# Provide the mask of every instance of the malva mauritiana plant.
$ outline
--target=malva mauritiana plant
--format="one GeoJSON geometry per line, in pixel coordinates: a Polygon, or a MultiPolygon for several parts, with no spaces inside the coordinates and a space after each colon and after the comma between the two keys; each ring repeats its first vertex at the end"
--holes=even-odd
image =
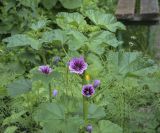
{"type": "MultiPolygon", "coordinates": [[[[90,84],[84,85],[83,83],[82,87],[83,85],[82,90],[82,92],[81,92],[83,96],[83,117],[85,124],[87,124],[88,110],[88,98],[92,96],[95,92],[95,88],[97,88],[100,84],[100,80],[95,80],[94,83],[94,85],[90,84]]],[[[83,57],[78,58],[76,57],[72,59],[69,62],[69,69],[71,73],[73,73],[80,74],[81,76],[81,77],[86,79],[81,79],[84,81],[86,80],[88,81],[90,80],[90,76],[88,75],[84,76],[82,76],[84,74],[85,75],[85,70],[87,69],[88,65],[85,61],[83,57]]],[[[92,132],[92,127],[90,124],[87,128],[87,131],[90,133],[92,132]]]]}
{"type": "MultiPolygon", "coordinates": [[[[88,101],[90,97],[94,95],[95,91],[96,88],[100,86],[100,80],[94,80],[94,83],[92,84],[86,84],[86,80],[88,82],[90,81],[90,77],[87,73],[87,75],[85,75],[85,70],[87,70],[87,68],[88,64],[86,63],[84,58],[82,57],[75,57],[70,60],[68,64],[68,68],[71,74],[73,74],[74,73],[79,75],[82,79],[82,81],[85,81],[82,84],[82,90],[78,92],[81,93],[83,97],[83,114],[84,126],[84,130],[85,130],[90,133],[91,133],[93,129],[92,130],[92,125],[88,123],[88,111],[89,101],[88,101]]],[[[47,65],[41,65],[43,66],[39,66],[38,71],[46,75],[47,76],[54,70],[47,65]]],[[[59,90],[55,89],[51,91],[51,87],[51,83],[49,83],[49,101],[52,102],[51,92],[53,97],[57,97],[58,93],[58,91],[59,90]]]]}

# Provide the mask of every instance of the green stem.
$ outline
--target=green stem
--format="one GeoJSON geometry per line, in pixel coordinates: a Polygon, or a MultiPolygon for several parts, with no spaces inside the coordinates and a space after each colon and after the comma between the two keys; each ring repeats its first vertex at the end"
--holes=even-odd
{"type": "Polygon", "coordinates": [[[87,120],[88,112],[88,101],[86,97],[84,95],[83,98],[83,117],[85,124],[87,124],[87,120]]]}
{"type": "Polygon", "coordinates": [[[46,61],[45,52],[43,48],[40,52],[41,57],[43,61],[43,64],[47,64],[47,59],[46,61]]]}
{"type": "Polygon", "coordinates": [[[49,83],[49,98],[50,104],[52,101],[52,94],[51,83],[49,83]]]}
{"type": "Polygon", "coordinates": [[[65,49],[62,43],[62,48],[68,59],[70,59],[70,58],[65,49]]]}
{"type": "Polygon", "coordinates": [[[66,69],[67,72],[66,77],[66,94],[68,94],[68,90],[69,80],[69,71],[67,66],[66,69]]]}

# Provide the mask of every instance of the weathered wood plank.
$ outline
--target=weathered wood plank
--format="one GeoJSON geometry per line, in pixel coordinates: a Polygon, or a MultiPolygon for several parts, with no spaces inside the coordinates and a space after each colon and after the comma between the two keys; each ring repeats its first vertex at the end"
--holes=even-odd
{"type": "Polygon", "coordinates": [[[156,25],[150,26],[149,44],[148,48],[149,48],[151,54],[159,61],[160,61],[160,24],[158,24],[156,25]]]}
{"type": "Polygon", "coordinates": [[[118,3],[116,13],[117,18],[128,18],[129,19],[133,17],[135,12],[135,8],[136,0],[119,0],[118,3]]]}
{"type": "Polygon", "coordinates": [[[154,17],[159,15],[159,9],[158,0],[141,0],[140,9],[140,15],[141,15],[145,17],[154,17]]]}

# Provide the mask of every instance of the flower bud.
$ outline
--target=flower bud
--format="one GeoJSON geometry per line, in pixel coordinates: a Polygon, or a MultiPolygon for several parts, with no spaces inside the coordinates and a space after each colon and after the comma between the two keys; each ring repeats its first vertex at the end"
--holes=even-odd
{"type": "Polygon", "coordinates": [[[53,95],[54,97],[57,96],[58,92],[58,90],[54,89],[53,91],[53,95]]]}
{"type": "Polygon", "coordinates": [[[86,131],[90,133],[92,133],[93,127],[92,129],[92,125],[88,125],[86,128],[86,131]]]}
{"type": "Polygon", "coordinates": [[[100,83],[100,80],[94,80],[93,88],[94,87],[95,88],[99,87],[100,83]]]}

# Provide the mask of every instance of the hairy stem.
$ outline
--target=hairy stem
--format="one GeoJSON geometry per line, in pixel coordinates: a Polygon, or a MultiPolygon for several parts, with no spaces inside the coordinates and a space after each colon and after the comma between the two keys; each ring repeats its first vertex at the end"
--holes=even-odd
{"type": "Polygon", "coordinates": [[[88,101],[86,97],[84,95],[83,98],[83,118],[85,122],[85,125],[87,123],[88,109],[88,101]]]}
{"type": "Polygon", "coordinates": [[[51,83],[49,83],[49,98],[50,104],[52,101],[52,94],[51,83]]]}

